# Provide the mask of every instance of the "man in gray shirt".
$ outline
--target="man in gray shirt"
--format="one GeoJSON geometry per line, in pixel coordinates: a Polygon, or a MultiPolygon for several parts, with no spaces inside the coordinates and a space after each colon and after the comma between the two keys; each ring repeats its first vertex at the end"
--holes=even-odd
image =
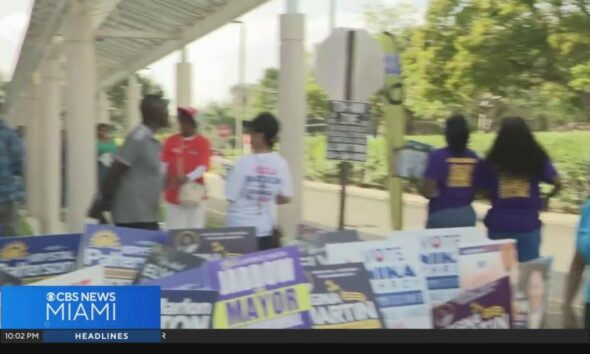
{"type": "Polygon", "coordinates": [[[124,143],[115,155],[113,163],[103,181],[102,192],[93,205],[89,217],[104,220],[103,213],[107,211],[111,211],[114,223],[118,226],[131,228],[155,230],[159,229],[158,218],[160,193],[163,183],[163,177],[160,166],[161,145],[154,135],[157,130],[168,125],[168,115],[167,102],[157,95],[148,95],[141,102],[142,123],[136,127],[127,135],[124,143]]]}

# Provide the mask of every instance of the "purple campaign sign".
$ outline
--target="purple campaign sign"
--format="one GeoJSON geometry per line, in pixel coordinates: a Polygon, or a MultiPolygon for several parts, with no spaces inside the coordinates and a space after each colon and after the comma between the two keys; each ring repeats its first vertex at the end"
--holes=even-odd
{"type": "Polygon", "coordinates": [[[439,329],[511,329],[511,313],[512,305],[510,283],[508,276],[498,280],[475,289],[464,292],[459,296],[452,300],[433,309],[433,314],[434,328],[439,329]]]}
{"type": "Polygon", "coordinates": [[[209,270],[211,277],[211,289],[220,290],[220,300],[221,300],[249,295],[254,293],[255,288],[249,287],[246,283],[250,280],[244,269],[259,270],[267,275],[263,280],[264,286],[267,290],[271,290],[288,286],[295,285],[307,282],[305,275],[299,261],[300,252],[297,246],[292,246],[273,250],[254,253],[230,259],[209,262],[209,270]],[[227,272],[229,270],[238,270],[235,273],[227,272]],[[241,277],[238,275],[246,275],[241,277]]]}

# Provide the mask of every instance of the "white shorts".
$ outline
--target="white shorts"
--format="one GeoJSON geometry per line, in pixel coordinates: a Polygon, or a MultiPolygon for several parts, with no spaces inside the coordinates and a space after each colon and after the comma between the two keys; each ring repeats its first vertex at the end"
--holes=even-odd
{"type": "Polygon", "coordinates": [[[206,210],[206,202],[202,201],[198,207],[186,207],[174,204],[166,203],[166,216],[165,221],[167,230],[182,229],[205,228],[206,210]]]}

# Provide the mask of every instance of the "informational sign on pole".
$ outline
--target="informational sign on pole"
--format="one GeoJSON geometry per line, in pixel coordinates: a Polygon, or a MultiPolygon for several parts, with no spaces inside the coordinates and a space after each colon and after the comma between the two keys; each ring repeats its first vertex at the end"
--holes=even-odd
{"type": "Polygon", "coordinates": [[[368,114],[370,107],[367,103],[370,97],[383,87],[385,78],[383,54],[379,45],[367,31],[354,29],[336,29],[318,48],[316,67],[316,75],[317,81],[326,91],[330,99],[330,116],[328,120],[328,159],[339,160],[341,190],[340,200],[339,229],[343,230],[345,225],[346,188],[351,167],[349,161],[366,161],[366,140],[369,133],[369,123],[368,114]]]}
{"type": "Polygon", "coordinates": [[[369,133],[370,118],[369,120],[370,105],[362,102],[338,101],[330,101],[330,113],[327,123],[327,135],[328,139],[327,146],[327,157],[329,160],[352,161],[366,161],[367,155],[367,136],[369,133]]]}

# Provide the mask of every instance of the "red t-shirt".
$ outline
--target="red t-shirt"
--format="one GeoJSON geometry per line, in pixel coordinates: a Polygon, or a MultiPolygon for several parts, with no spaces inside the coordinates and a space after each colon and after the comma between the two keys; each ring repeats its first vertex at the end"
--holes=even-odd
{"type": "MultiPolygon", "coordinates": [[[[211,149],[209,140],[201,135],[197,135],[191,138],[184,138],[179,133],[170,137],[165,141],[162,153],[162,161],[167,164],[166,177],[177,177],[180,175],[186,175],[194,170],[199,166],[205,166],[208,170],[210,165],[211,149]],[[179,170],[182,165],[182,171],[179,170]]],[[[178,199],[179,188],[169,187],[165,187],[165,198],[167,202],[174,204],[179,204],[178,199]]],[[[194,182],[205,185],[204,177],[201,177],[194,182]]]]}

